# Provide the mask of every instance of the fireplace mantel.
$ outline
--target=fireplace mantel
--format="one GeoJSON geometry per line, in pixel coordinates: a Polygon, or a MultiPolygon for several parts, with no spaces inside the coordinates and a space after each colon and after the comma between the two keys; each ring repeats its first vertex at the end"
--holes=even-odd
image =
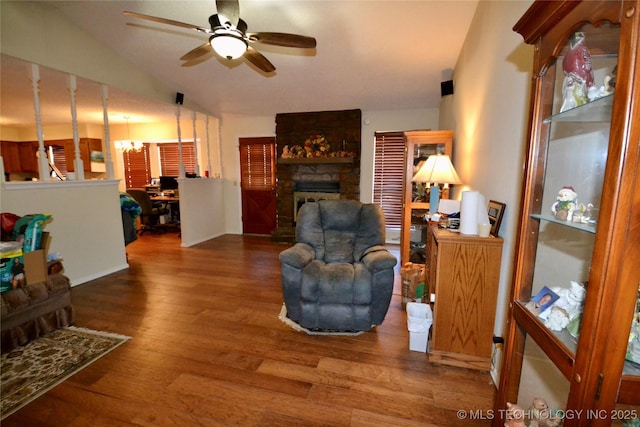
{"type": "Polygon", "coordinates": [[[354,157],[318,157],[314,158],[278,158],[278,164],[339,164],[354,163],[354,157]]]}

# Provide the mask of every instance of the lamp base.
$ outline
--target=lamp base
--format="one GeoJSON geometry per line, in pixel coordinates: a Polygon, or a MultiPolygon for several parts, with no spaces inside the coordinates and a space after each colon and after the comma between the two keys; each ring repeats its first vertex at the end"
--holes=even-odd
{"type": "Polygon", "coordinates": [[[440,197],[440,187],[436,185],[432,185],[430,188],[430,201],[429,212],[434,215],[437,211],[440,197]]]}

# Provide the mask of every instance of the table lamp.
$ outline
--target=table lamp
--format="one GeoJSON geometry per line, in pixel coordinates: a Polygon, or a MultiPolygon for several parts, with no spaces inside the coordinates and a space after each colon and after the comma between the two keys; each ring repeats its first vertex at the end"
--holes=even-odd
{"type": "Polygon", "coordinates": [[[448,155],[440,154],[435,155],[431,155],[412,179],[412,182],[420,182],[431,183],[430,192],[430,213],[436,213],[438,207],[440,196],[440,189],[439,184],[444,184],[446,188],[450,184],[460,184],[462,183],[452,164],[448,155]]]}

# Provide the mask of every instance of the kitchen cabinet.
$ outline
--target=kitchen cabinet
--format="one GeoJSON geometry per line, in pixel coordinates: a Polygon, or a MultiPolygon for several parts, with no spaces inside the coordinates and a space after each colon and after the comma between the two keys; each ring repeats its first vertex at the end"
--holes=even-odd
{"type": "Polygon", "coordinates": [[[37,151],[38,147],[38,142],[19,142],[18,145],[21,169],[21,172],[30,173],[38,173],[37,151]]]}
{"type": "MultiPolygon", "coordinates": [[[[102,143],[101,139],[89,138],[80,138],[79,141],[80,157],[83,162],[84,171],[91,171],[91,162],[90,155],[91,151],[102,151],[102,143]]],[[[63,144],[65,154],[67,169],[70,173],[75,171],[74,165],[75,153],[75,147],[73,139],[67,140],[56,141],[57,146],[63,144]]]]}
{"type": "Polygon", "coordinates": [[[22,172],[22,167],[21,167],[19,147],[18,143],[10,141],[0,141],[0,147],[1,151],[3,160],[4,170],[7,173],[17,173],[22,172]]]}
{"type": "Polygon", "coordinates": [[[506,402],[517,403],[527,410],[534,396],[545,398],[549,406],[564,411],[564,426],[598,426],[615,424],[619,418],[637,418],[640,401],[640,358],[639,321],[640,251],[640,96],[640,39],[640,1],[536,1],[514,27],[526,42],[535,46],[528,143],[521,207],[503,358],[495,404],[494,426],[503,426],[506,402]],[[529,308],[546,289],[559,297],[553,305],[540,312],[529,308]],[[557,214],[565,204],[570,208],[566,218],[557,214]]]}

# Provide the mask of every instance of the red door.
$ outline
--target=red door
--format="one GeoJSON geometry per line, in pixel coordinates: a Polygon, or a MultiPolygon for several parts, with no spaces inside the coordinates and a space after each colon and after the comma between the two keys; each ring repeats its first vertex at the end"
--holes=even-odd
{"type": "Polygon", "coordinates": [[[276,221],[275,156],[275,137],[258,137],[254,138],[239,138],[241,170],[241,190],[243,234],[264,234],[269,235],[276,227],[276,221]]]}

